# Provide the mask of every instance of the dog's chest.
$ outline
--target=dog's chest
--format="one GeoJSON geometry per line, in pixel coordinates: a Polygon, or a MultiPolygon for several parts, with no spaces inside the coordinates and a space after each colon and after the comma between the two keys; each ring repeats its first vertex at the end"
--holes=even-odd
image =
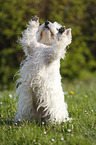
{"type": "Polygon", "coordinates": [[[61,81],[60,70],[60,61],[59,59],[55,60],[49,64],[47,66],[44,62],[44,59],[41,59],[41,55],[40,54],[38,58],[36,55],[31,58],[31,59],[29,58],[26,64],[25,64],[23,69],[21,70],[25,72],[23,73],[24,75],[25,73],[24,78],[26,74],[26,76],[27,80],[29,83],[30,85],[30,81],[31,82],[37,85],[37,84],[41,84],[43,85],[45,84],[50,86],[50,85],[54,86],[55,83],[55,85],[61,81]]]}
{"type": "Polygon", "coordinates": [[[48,65],[43,66],[41,70],[39,71],[38,75],[39,75],[42,80],[43,78],[43,80],[48,82],[51,81],[51,82],[57,80],[55,79],[60,79],[61,78],[59,70],[60,68],[60,60],[56,60],[54,61],[50,64],[47,66],[48,65]]]}

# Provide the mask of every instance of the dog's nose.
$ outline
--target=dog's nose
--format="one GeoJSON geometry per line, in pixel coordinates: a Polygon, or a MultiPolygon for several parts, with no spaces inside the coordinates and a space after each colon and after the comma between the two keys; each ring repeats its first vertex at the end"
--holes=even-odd
{"type": "Polygon", "coordinates": [[[49,23],[49,21],[46,21],[45,24],[46,27],[49,23]]]}

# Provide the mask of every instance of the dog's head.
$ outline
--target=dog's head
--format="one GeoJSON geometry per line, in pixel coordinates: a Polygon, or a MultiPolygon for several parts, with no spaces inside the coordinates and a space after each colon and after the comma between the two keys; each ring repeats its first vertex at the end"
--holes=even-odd
{"type": "Polygon", "coordinates": [[[62,32],[64,36],[65,34],[65,38],[68,42],[69,45],[71,42],[71,27],[70,29],[66,29],[56,22],[52,23],[50,21],[46,21],[46,22],[42,24],[39,28],[39,30],[37,36],[37,41],[46,45],[52,45],[55,37],[57,34],[57,33],[61,35],[62,35],[62,32]]]}
{"type": "Polygon", "coordinates": [[[62,26],[56,22],[52,23],[50,21],[46,21],[46,22],[42,24],[39,28],[39,31],[37,37],[37,41],[44,44],[48,45],[52,45],[54,39],[56,34],[58,33],[58,29],[62,26]]]}

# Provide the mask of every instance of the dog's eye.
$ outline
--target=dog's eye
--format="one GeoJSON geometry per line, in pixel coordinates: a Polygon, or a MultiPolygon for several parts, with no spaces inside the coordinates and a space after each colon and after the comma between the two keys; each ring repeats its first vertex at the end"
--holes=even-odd
{"type": "Polygon", "coordinates": [[[64,25],[63,27],[59,28],[58,31],[58,32],[62,34],[65,30],[66,29],[64,25]]]}
{"type": "Polygon", "coordinates": [[[62,34],[66,29],[65,26],[62,26],[62,27],[58,29],[57,27],[57,29],[58,33],[62,34]]]}

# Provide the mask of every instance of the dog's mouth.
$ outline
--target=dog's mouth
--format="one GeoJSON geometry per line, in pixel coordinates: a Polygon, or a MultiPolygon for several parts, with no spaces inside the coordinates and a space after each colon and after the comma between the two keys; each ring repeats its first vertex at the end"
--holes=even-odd
{"type": "Polygon", "coordinates": [[[48,25],[45,25],[41,33],[40,32],[40,37],[39,42],[43,43],[47,45],[51,45],[54,38],[54,33],[53,33],[48,25]]]}
{"type": "Polygon", "coordinates": [[[45,26],[43,31],[46,31],[51,34],[52,39],[54,39],[54,35],[49,26],[45,26]]]}

